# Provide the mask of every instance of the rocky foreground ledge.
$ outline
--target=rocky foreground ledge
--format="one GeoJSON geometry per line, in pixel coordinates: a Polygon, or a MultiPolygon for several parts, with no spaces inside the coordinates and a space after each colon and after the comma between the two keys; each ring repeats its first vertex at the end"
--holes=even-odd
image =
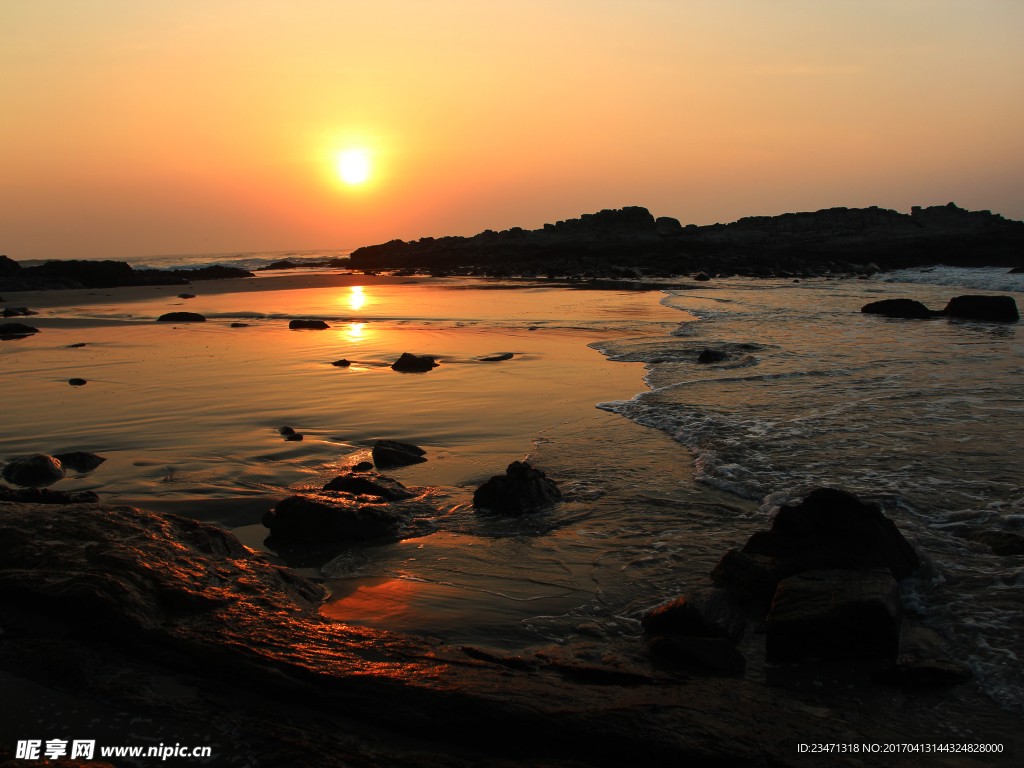
{"type": "MultiPolygon", "coordinates": [[[[943,714],[932,698],[912,707],[891,691],[844,693],[823,707],[821,700],[744,679],[715,677],[646,662],[629,647],[589,643],[545,649],[528,656],[506,656],[479,648],[452,648],[433,640],[345,625],[318,614],[323,588],[243,546],[229,532],[188,518],[111,505],[0,504],[0,668],[42,684],[151,718],[181,723],[183,737],[217,726],[235,740],[222,748],[226,765],[234,758],[263,766],[677,765],[700,766],[943,765],[934,755],[857,754],[858,764],[847,756],[799,753],[798,743],[860,742],[893,743],[924,739],[943,714]]],[[[1019,719],[1004,714],[1003,728],[1013,730],[1019,719]]],[[[991,755],[963,765],[990,764],[991,755]]],[[[999,726],[999,713],[985,722],[999,726]]]]}

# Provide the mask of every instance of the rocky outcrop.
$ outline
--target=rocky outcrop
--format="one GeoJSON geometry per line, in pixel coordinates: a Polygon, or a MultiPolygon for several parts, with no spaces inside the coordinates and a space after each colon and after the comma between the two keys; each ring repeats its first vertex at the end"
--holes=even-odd
{"type": "Polygon", "coordinates": [[[426,451],[414,444],[391,440],[378,440],[373,446],[371,453],[374,464],[379,467],[390,467],[404,466],[428,461],[424,458],[426,451]]]}
{"type": "Polygon", "coordinates": [[[410,516],[402,510],[390,504],[371,505],[337,497],[297,495],[284,499],[263,517],[263,525],[270,530],[269,542],[277,544],[293,544],[306,543],[319,545],[325,542],[355,542],[396,536],[402,527],[410,522],[410,516]]]}
{"type": "Polygon", "coordinates": [[[80,260],[52,260],[37,266],[25,267],[5,257],[0,267],[0,285],[2,289],[14,291],[89,288],[110,288],[124,286],[155,285],[186,285],[192,280],[202,280],[247,277],[254,277],[253,272],[233,267],[215,266],[196,269],[161,270],[149,269],[135,270],[127,262],[80,260]]]}
{"type": "Polygon", "coordinates": [[[375,475],[347,473],[333,479],[323,486],[323,491],[336,491],[359,495],[366,495],[385,499],[391,501],[413,498],[416,494],[411,491],[395,479],[384,475],[375,475]]]}
{"type": "Polygon", "coordinates": [[[892,318],[927,319],[943,314],[939,312],[934,312],[921,303],[910,299],[901,298],[899,299],[888,299],[870,303],[862,307],[861,313],[874,314],[892,318]]]}
{"type": "Polygon", "coordinates": [[[1000,322],[1016,322],[1020,319],[1015,300],[1010,296],[963,295],[952,298],[943,311],[949,317],[1000,322]]]}
{"type": "Polygon", "coordinates": [[[3,478],[10,482],[20,486],[46,487],[65,477],[66,472],[60,461],[52,456],[41,454],[36,454],[16,459],[4,466],[2,473],[3,478]]]}
{"type": "Polygon", "coordinates": [[[198,313],[186,312],[171,312],[158,317],[158,322],[206,322],[206,317],[198,313]]]}
{"type": "Polygon", "coordinates": [[[420,356],[409,353],[403,353],[391,366],[392,370],[403,372],[428,372],[439,365],[432,356],[420,356]]]}
{"type": "Polygon", "coordinates": [[[477,510],[502,514],[519,515],[549,507],[561,500],[561,493],[555,482],[546,477],[545,473],[524,461],[516,461],[508,465],[505,475],[493,476],[474,492],[473,505],[477,510]]]}

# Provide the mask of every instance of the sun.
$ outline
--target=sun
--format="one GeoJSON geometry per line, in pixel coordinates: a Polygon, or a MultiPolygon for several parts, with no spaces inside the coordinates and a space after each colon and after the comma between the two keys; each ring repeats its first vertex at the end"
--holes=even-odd
{"type": "Polygon", "coordinates": [[[370,172],[369,156],[366,150],[358,149],[350,149],[340,153],[338,164],[338,172],[342,180],[349,184],[361,184],[369,178],[370,172]]]}

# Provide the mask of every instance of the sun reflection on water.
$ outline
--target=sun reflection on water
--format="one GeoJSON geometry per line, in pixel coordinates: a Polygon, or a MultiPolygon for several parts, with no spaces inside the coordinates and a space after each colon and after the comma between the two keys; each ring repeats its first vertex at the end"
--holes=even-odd
{"type": "Polygon", "coordinates": [[[354,310],[358,310],[362,308],[366,300],[366,298],[363,293],[363,286],[352,286],[350,290],[351,291],[348,299],[350,307],[354,310]]]}
{"type": "Polygon", "coordinates": [[[363,335],[363,328],[366,323],[358,322],[353,322],[348,324],[346,334],[349,338],[354,341],[362,339],[363,335]]]}

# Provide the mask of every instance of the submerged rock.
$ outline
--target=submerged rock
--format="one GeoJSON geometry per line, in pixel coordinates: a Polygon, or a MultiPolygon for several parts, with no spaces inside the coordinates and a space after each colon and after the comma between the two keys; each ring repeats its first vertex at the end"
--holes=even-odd
{"type": "Polygon", "coordinates": [[[1020,319],[1015,300],[1010,296],[964,295],[952,298],[943,311],[947,315],[951,317],[1002,322],[1016,322],[1020,319]]]}
{"type": "Polygon", "coordinates": [[[80,451],[66,453],[56,454],[52,457],[59,461],[63,467],[71,469],[78,472],[84,472],[91,471],[107,460],[105,458],[92,453],[80,451]]]}
{"type": "Polygon", "coordinates": [[[410,522],[410,516],[392,505],[368,505],[340,498],[298,495],[289,497],[278,503],[272,511],[263,516],[263,525],[269,529],[271,541],[285,543],[319,543],[326,540],[350,542],[396,536],[403,526],[410,522]]]}
{"type": "Polygon", "coordinates": [[[705,349],[700,354],[697,359],[697,363],[705,364],[724,361],[728,359],[729,357],[728,353],[719,350],[705,349]]]}
{"type": "Polygon", "coordinates": [[[3,469],[2,476],[8,481],[20,486],[28,486],[43,487],[51,485],[64,477],[66,473],[60,461],[52,456],[41,454],[36,454],[17,459],[7,464],[3,469]]]}
{"type": "Polygon", "coordinates": [[[291,433],[284,436],[285,441],[304,441],[304,435],[296,432],[291,433]]]}
{"type": "Polygon", "coordinates": [[[289,321],[289,329],[311,329],[316,330],[329,329],[330,327],[324,320],[311,320],[298,319],[289,321]]]}
{"type": "Polygon", "coordinates": [[[372,452],[373,463],[377,466],[403,466],[428,461],[423,457],[427,451],[413,444],[391,440],[379,440],[373,445],[372,452]]]}
{"type": "Polygon", "coordinates": [[[874,314],[892,318],[927,319],[943,314],[928,309],[925,305],[915,300],[901,298],[899,299],[888,299],[870,303],[862,306],[861,313],[874,314]]]}
{"type": "Polygon", "coordinates": [[[505,353],[495,356],[482,358],[481,360],[485,362],[490,362],[503,361],[511,359],[514,357],[514,353],[505,353]]]}
{"type": "Polygon", "coordinates": [[[289,426],[283,426],[278,429],[279,434],[284,436],[297,434],[295,430],[289,426]]]}
{"type": "Polygon", "coordinates": [[[395,479],[384,475],[369,476],[364,474],[356,474],[348,473],[335,478],[322,487],[324,491],[340,491],[360,495],[369,495],[384,498],[390,501],[411,498],[416,495],[395,479]]]}
{"type": "Polygon", "coordinates": [[[171,312],[160,316],[157,322],[206,322],[206,318],[202,314],[187,312],[171,312]]]}
{"type": "Polygon", "coordinates": [[[894,659],[898,656],[902,610],[898,584],[886,568],[867,571],[835,570],[810,571],[787,578],[780,583],[767,619],[766,634],[767,660],[774,662],[791,662],[813,657],[821,659],[872,658],[894,659]]]}
{"type": "Polygon", "coordinates": [[[250,327],[250,324],[246,323],[236,322],[234,322],[230,324],[231,329],[232,328],[237,328],[250,327]]]}
{"type": "Polygon", "coordinates": [[[544,472],[531,466],[527,461],[515,461],[508,466],[505,475],[493,476],[474,491],[473,506],[479,510],[505,514],[519,515],[551,506],[561,500],[561,494],[555,482],[547,478],[544,472]]]}
{"type": "Polygon", "coordinates": [[[419,356],[408,353],[403,353],[400,358],[393,363],[391,367],[394,371],[409,372],[426,372],[439,365],[432,356],[419,356]]]}
{"type": "Polygon", "coordinates": [[[344,359],[340,359],[330,363],[336,367],[348,367],[351,365],[351,361],[344,359]]]}
{"type": "Polygon", "coordinates": [[[642,617],[641,624],[648,635],[674,635],[692,637],[724,638],[735,643],[744,635],[745,616],[726,589],[703,589],[650,610],[642,617]]]}

